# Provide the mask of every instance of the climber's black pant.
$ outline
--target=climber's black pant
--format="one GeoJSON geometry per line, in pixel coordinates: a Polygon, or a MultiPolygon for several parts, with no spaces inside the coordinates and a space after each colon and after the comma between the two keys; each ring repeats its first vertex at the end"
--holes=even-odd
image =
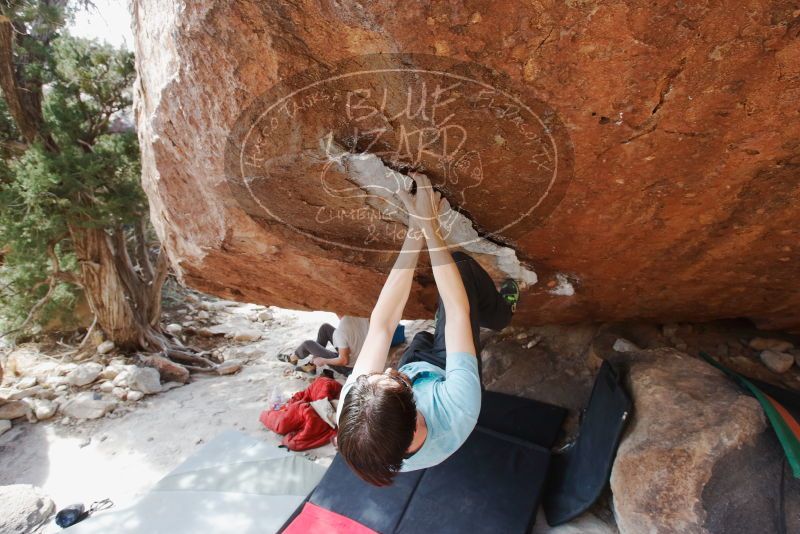
{"type": "MultiPolygon", "coordinates": [[[[460,251],[452,254],[453,258],[461,275],[470,305],[470,320],[474,344],[477,351],[479,376],[482,369],[480,354],[480,326],[497,331],[502,330],[510,323],[512,316],[512,308],[501,296],[489,274],[475,260],[465,253],[460,251]]],[[[421,332],[416,334],[402,356],[399,366],[416,361],[427,361],[445,370],[446,366],[445,326],[446,320],[445,309],[440,296],[438,302],[435,323],[435,333],[421,332]]]]}

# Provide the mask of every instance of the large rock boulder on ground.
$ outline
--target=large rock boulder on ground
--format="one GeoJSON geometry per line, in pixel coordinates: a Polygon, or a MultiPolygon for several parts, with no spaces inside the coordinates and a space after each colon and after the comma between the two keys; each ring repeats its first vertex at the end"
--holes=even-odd
{"type": "MultiPolygon", "coordinates": [[[[726,524],[725,514],[732,512],[729,505],[733,497],[716,492],[713,496],[705,492],[705,488],[724,460],[741,449],[752,445],[766,428],[765,418],[757,400],[742,393],[736,385],[719,371],[706,363],[671,349],[657,349],[625,354],[631,361],[628,379],[629,387],[634,403],[634,417],[619,448],[611,476],[614,509],[620,531],[624,534],[657,533],[693,533],[724,532],[717,529],[708,530],[705,523],[726,524]]],[[[761,498],[757,488],[744,485],[736,489],[738,499],[761,498]]],[[[734,466],[726,461],[727,469],[744,470],[757,466],[757,462],[734,466]]]]}
{"type": "Polygon", "coordinates": [[[0,532],[8,534],[34,534],[42,531],[51,517],[55,512],[55,503],[38,488],[27,484],[16,484],[7,486],[0,486],[0,532]]]}
{"type": "MultiPolygon", "coordinates": [[[[378,294],[405,220],[386,213],[386,202],[362,180],[395,176],[386,170],[424,170],[445,192],[463,231],[492,235],[474,242],[497,269],[540,281],[526,290],[516,320],[522,324],[646,318],[693,320],[723,317],[750,317],[767,327],[800,327],[800,292],[797,285],[800,147],[796,103],[800,96],[800,22],[794,1],[760,1],[740,10],[723,3],[622,1],[618,2],[411,2],[263,2],[258,0],[173,2],[133,1],[137,61],[136,111],[143,156],[143,180],[157,231],[179,276],[193,287],[228,298],[295,308],[326,309],[366,316],[378,294]],[[341,59],[379,53],[383,59],[355,59],[340,67],[341,59]],[[431,55],[426,59],[388,56],[397,52],[431,55]],[[374,65],[393,66],[375,74],[374,65]],[[446,57],[469,63],[457,67],[446,57]]],[[[414,290],[432,310],[434,291],[414,290]]],[[[412,298],[407,313],[419,316],[423,308],[412,298]]]]}
{"type": "Polygon", "coordinates": [[[789,533],[800,532],[800,479],[794,478],[783,451],[774,433],[769,429],[741,448],[732,450],[718,460],[713,469],[709,480],[703,489],[702,498],[703,503],[714,503],[714,506],[705,506],[707,512],[703,526],[709,533],[732,534],[750,534],[758,532],[773,533],[789,533]]]}

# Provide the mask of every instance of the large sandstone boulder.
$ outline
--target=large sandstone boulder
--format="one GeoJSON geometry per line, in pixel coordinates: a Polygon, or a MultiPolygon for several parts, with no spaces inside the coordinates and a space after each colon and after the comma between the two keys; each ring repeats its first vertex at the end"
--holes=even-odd
{"type": "MultiPolygon", "coordinates": [[[[670,349],[657,349],[630,354],[629,387],[635,406],[633,419],[618,451],[611,477],[614,510],[621,534],[731,532],[708,527],[707,521],[717,525],[730,525],[732,494],[719,491],[705,492],[706,487],[713,475],[719,478],[729,477],[731,471],[748,472],[761,465],[761,461],[748,455],[747,460],[734,466],[728,459],[742,449],[751,446],[765,431],[766,423],[758,401],[745,395],[718,370],[699,360],[670,349]]],[[[744,484],[733,490],[737,499],[746,501],[763,498],[761,488],[744,484]]],[[[775,509],[770,517],[750,516],[749,521],[773,521],[777,513],[775,509]]],[[[774,481],[776,489],[780,482],[779,478],[774,481]]],[[[781,469],[780,455],[776,466],[781,469]]]]}
{"type": "MultiPolygon", "coordinates": [[[[353,2],[264,2],[259,0],[171,2],[134,0],[137,62],[136,111],[143,156],[143,181],[157,231],[180,278],[195,288],[236,300],[367,315],[378,293],[406,219],[387,208],[391,199],[373,189],[390,187],[395,171],[424,170],[447,194],[459,243],[479,234],[470,244],[498,274],[512,273],[530,283],[516,317],[521,324],[640,318],[688,320],[749,316],[765,327],[800,327],[800,291],[797,284],[800,149],[796,102],[800,99],[800,23],[795,4],[786,0],[761,1],[737,10],[726,4],[555,1],[353,2]],[[396,57],[394,53],[428,54],[434,57],[396,57]]],[[[414,316],[432,308],[431,277],[420,281],[407,312],[414,316]]]]}

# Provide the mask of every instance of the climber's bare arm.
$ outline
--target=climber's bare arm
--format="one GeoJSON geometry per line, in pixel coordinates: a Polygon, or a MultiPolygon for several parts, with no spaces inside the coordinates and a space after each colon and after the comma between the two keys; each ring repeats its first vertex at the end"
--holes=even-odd
{"type": "Polygon", "coordinates": [[[355,376],[377,372],[382,372],[385,368],[388,352],[394,332],[399,322],[408,299],[419,254],[424,243],[420,232],[410,229],[405,240],[394,266],[389,274],[370,317],[369,329],[363,346],[352,371],[355,376]]]}
{"type": "Polygon", "coordinates": [[[438,224],[433,223],[430,228],[426,228],[426,240],[433,268],[434,278],[445,309],[446,318],[445,327],[445,345],[448,352],[464,352],[475,355],[476,351],[474,344],[470,319],[470,306],[461,276],[448,248],[438,231],[438,224]]]}
{"type": "Polygon", "coordinates": [[[414,175],[418,190],[414,196],[405,200],[409,205],[409,210],[413,212],[426,238],[436,285],[444,306],[447,319],[445,325],[445,344],[449,352],[464,352],[476,354],[471,328],[469,300],[460,274],[447,245],[441,236],[438,218],[442,203],[440,194],[434,190],[428,178],[423,175],[414,175]]]}

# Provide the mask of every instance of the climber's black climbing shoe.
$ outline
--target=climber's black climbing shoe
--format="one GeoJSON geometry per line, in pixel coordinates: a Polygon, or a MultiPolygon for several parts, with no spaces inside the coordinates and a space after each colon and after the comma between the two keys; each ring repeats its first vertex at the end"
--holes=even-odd
{"type": "Polygon", "coordinates": [[[519,300],[520,294],[519,286],[515,280],[509,278],[502,283],[500,289],[500,293],[502,297],[512,308],[512,312],[516,311],[516,306],[519,300]]]}

